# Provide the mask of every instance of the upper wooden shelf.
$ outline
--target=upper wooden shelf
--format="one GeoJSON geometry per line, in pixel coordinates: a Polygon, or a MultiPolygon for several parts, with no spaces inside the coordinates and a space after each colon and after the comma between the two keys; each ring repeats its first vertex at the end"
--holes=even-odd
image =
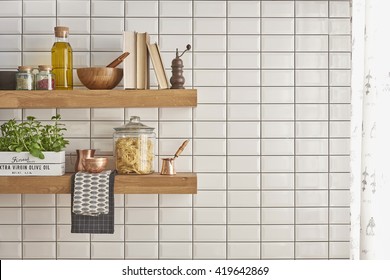
{"type": "Polygon", "coordinates": [[[139,107],[197,107],[197,89],[175,90],[168,89],[162,90],[78,90],[70,91],[61,90],[45,91],[27,91],[5,90],[0,90],[0,108],[93,108],[116,108],[139,107]]]}
{"type": "MultiPolygon", "coordinates": [[[[195,173],[178,173],[175,175],[162,175],[156,173],[148,175],[116,175],[115,179],[114,190],[115,194],[197,194],[197,177],[195,173]]],[[[71,190],[71,177],[72,173],[67,173],[62,176],[0,176],[0,194],[70,194],[71,190]]]]}

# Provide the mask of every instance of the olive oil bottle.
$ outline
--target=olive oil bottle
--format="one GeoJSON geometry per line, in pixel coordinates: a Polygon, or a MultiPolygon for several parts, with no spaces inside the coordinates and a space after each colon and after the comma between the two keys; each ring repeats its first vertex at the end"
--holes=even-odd
{"type": "Polygon", "coordinates": [[[73,56],[72,49],[68,41],[69,29],[70,28],[62,26],[58,26],[54,28],[55,34],[55,42],[52,47],[51,52],[51,61],[54,73],[56,78],[55,82],[56,86],[56,89],[63,90],[73,90],[73,56]]]}

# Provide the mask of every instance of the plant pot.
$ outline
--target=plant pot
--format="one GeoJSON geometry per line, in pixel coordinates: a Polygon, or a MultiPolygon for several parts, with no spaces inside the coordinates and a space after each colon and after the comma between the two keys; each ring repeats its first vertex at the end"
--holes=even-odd
{"type": "Polygon", "coordinates": [[[60,176],[65,174],[65,150],[60,152],[43,152],[45,159],[40,159],[31,155],[30,153],[26,152],[0,152],[0,176],[60,176]]]}

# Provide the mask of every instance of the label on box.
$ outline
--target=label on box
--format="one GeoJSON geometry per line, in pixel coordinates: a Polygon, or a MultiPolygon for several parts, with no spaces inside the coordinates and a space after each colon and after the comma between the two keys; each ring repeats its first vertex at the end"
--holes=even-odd
{"type": "Polygon", "coordinates": [[[15,152],[0,152],[0,176],[59,176],[65,174],[65,152],[64,151],[60,152],[44,152],[45,159],[41,159],[34,157],[27,152],[23,152],[19,153],[15,152]]]}

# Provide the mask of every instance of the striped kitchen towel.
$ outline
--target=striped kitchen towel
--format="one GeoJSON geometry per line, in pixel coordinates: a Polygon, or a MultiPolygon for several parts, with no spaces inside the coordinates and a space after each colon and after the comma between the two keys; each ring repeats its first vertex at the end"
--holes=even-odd
{"type": "Polygon", "coordinates": [[[99,173],[78,172],[72,176],[71,205],[72,210],[71,217],[71,232],[74,233],[102,233],[100,234],[114,233],[114,184],[115,172],[110,170],[99,173]]]}

